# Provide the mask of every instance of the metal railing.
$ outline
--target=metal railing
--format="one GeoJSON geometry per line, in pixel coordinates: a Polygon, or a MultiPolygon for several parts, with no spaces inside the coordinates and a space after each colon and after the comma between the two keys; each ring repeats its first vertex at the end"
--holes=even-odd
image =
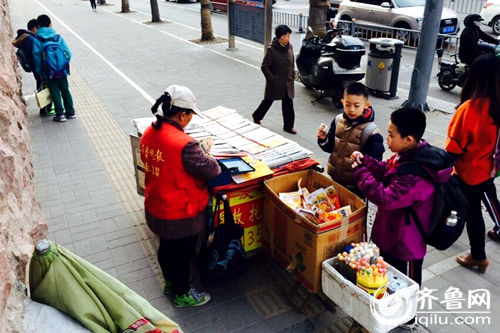
{"type": "Polygon", "coordinates": [[[486,2],[486,0],[445,0],[444,3],[444,7],[451,9],[457,12],[457,13],[466,14],[479,14],[481,10],[486,2]]]}
{"type": "Polygon", "coordinates": [[[298,32],[304,32],[305,28],[307,27],[308,17],[308,16],[301,14],[303,13],[295,14],[290,13],[274,12],[273,10],[273,24],[282,24],[286,25],[290,27],[298,28],[298,32]]]}
{"type": "MultiPolygon", "coordinates": [[[[364,40],[368,40],[372,38],[393,38],[401,40],[404,42],[404,47],[416,49],[418,46],[421,32],[417,30],[413,30],[400,28],[384,27],[366,24],[361,24],[350,21],[339,20],[338,27],[344,29],[344,33],[357,37],[364,40]]],[[[459,35],[449,35],[439,34],[436,48],[443,48],[444,54],[451,55],[457,53],[459,46],[459,35]]]]}

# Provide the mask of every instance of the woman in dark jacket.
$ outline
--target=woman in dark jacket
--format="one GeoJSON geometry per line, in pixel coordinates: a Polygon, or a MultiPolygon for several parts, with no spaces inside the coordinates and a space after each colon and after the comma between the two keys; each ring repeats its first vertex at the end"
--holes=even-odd
{"type": "Polygon", "coordinates": [[[160,246],[158,250],[158,259],[165,281],[164,294],[175,292],[174,307],[201,306],[210,300],[210,295],[191,288],[189,283],[190,273],[190,264],[197,242],[198,234],[203,228],[207,219],[207,208],[209,195],[204,181],[216,177],[221,171],[217,161],[202,150],[198,141],[186,134],[183,129],[188,125],[197,109],[195,96],[186,86],[172,85],[167,88],[165,92],[156,102],[152,109],[155,115],[161,103],[163,115],[156,115],[157,121],[146,129],[141,139],[141,157],[145,171],[145,204],[146,220],[149,228],[160,237],[160,246]]]}
{"type": "Polygon", "coordinates": [[[261,69],[266,79],[266,85],[264,98],[258,108],[252,115],[254,122],[260,125],[263,118],[275,100],[282,100],[282,110],[284,121],[284,131],[295,135],[298,132],[293,128],[295,118],[293,104],[294,93],[295,63],[293,49],[289,41],[290,39],[291,29],[285,25],[279,25],[275,31],[275,37],[267,49],[266,53],[261,66],[261,69]]]}

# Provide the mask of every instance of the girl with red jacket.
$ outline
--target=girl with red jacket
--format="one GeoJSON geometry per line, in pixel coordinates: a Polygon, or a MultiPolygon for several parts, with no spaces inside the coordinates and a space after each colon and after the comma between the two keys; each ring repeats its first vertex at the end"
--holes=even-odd
{"type": "Polygon", "coordinates": [[[460,178],[462,189],[469,203],[469,216],[466,222],[467,231],[472,252],[465,256],[460,254],[456,260],[461,265],[465,267],[478,267],[479,273],[484,273],[489,263],[485,253],[485,225],[481,210],[481,202],[482,200],[496,225],[487,235],[495,241],[500,241],[500,205],[498,200],[494,183],[494,177],[491,173],[493,168],[493,157],[500,124],[500,60],[492,54],[478,56],[471,66],[461,94],[461,103],[454,115],[448,128],[448,136],[445,148],[448,152],[457,155],[457,161],[454,168],[454,172],[460,178]]]}

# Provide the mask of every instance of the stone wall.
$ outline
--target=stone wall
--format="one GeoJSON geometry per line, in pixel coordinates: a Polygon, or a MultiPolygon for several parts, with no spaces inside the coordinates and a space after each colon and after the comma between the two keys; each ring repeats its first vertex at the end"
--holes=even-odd
{"type": "Polygon", "coordinates": [[[7,0],[0,0],[0,156],[0,332],[22,332],[22,324],[23,302],[25,298],[25,289],[28,284],[27,277],[27,266],[36,242],[45,237],[47,229],[38,200],[30,154],[30,139],[27,127],[27,114],[21,90],[21,76],[11,41],[13,37],[7,0]]]}

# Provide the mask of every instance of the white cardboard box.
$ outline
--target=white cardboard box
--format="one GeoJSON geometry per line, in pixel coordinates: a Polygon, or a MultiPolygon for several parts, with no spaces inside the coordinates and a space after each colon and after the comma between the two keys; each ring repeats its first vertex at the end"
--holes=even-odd
{"type": "Polygon", "coordinates": [[[376,299],[343,277],[334,267],[338,260],[335,256],[334,258],[326,260],[322,263],[322,287],[323,293],[346,312],[351,317],[367,330],[373,333],[385,333],[398,326],[407,322],[415,316],[417,305],[417,295],[419,288],[418,284],[397,270],[389,264],[388,268],[393,274],[407,282],[408,287],[401,289],[382,300],[376,299]],[[389,316],[383,314],[389,311],[394,312],[389,316]]]}

